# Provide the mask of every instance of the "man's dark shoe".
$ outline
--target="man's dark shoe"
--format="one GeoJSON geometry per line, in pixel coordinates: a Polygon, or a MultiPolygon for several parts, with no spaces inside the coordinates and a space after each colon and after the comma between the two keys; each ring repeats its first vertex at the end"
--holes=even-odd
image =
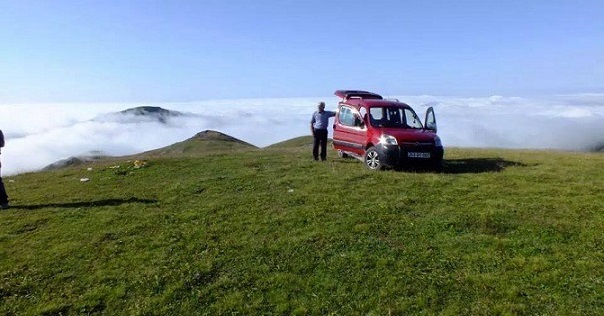
{"type": "Polygon", "coordinates": [[[8,203],[2,203],[4,204],[0,204],[0,209],[5,210],[10,208],[8,207],[10,207],[8,203]]]}

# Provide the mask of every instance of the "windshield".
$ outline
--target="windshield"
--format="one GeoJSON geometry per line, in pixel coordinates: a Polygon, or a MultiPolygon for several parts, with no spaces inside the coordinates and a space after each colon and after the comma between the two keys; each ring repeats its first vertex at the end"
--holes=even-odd
{"type": "Polygon", "coordinates": [[[408,108],[392,107],[371,107],[369,111],[370,115],[370,122],[372,126],[377,127],[402,128],[423,128],[421,121],[413,110],[408,108]]]}

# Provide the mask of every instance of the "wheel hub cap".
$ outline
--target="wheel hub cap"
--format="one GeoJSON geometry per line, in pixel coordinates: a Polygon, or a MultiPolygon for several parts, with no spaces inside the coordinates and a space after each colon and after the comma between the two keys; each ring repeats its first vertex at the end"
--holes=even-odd
{"type": "Polygon", "coordinates": [[[371,152],[367,154],[367,159],[366,163],[369,168],[374,169],[378,167],[379,163],[379,156],[377,152],[371,152]]]}

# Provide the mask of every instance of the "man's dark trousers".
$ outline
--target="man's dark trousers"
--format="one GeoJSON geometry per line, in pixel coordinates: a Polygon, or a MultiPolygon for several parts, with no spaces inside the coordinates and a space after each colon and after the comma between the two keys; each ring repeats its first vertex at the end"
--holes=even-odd
{"type": "Polygon", "coordinates": [[[2,179],[0,176],[0,205],[3,204],[8,204],[8,198],[7,194],[5,190],[4,183],[3,184],[2,179]]]}
{"type": "Polygon", "coordinates": [[[327,141],[328,131],[325,129],[315,129],[314,132],[313,155],[314,159],[318,161],[319,155],[319,146],[321,147],[320,156],[321,160],[325,160],[326,158],[327,141]]]}

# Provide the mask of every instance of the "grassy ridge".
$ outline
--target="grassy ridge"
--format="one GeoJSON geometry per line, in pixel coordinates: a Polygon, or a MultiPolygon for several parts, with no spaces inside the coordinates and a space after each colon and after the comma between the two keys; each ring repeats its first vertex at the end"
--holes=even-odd
{"type": "Polygon", "coordinates": [[[604,306],[604,156],[597,154],[527,151],[448,149],[444,174],[424,172],[370,172],[357,161],[337,159],[332,151],[326,164],[312,161],[306,141],[285,146],[231,153],[221,152],[193,158],[152,158],[144,168],[132,169],[132,162],[97,163],[87,172],[87,166],[49,172],[26,174],[4,179],[15,208],[0,214],[0,314],[113,314],[117,315],[216,314],[420,314],[553,314],[568,315],[603,314],[604,306]],[[90,178],[90,182],[79,182],[82,177],[90,178]]]}

